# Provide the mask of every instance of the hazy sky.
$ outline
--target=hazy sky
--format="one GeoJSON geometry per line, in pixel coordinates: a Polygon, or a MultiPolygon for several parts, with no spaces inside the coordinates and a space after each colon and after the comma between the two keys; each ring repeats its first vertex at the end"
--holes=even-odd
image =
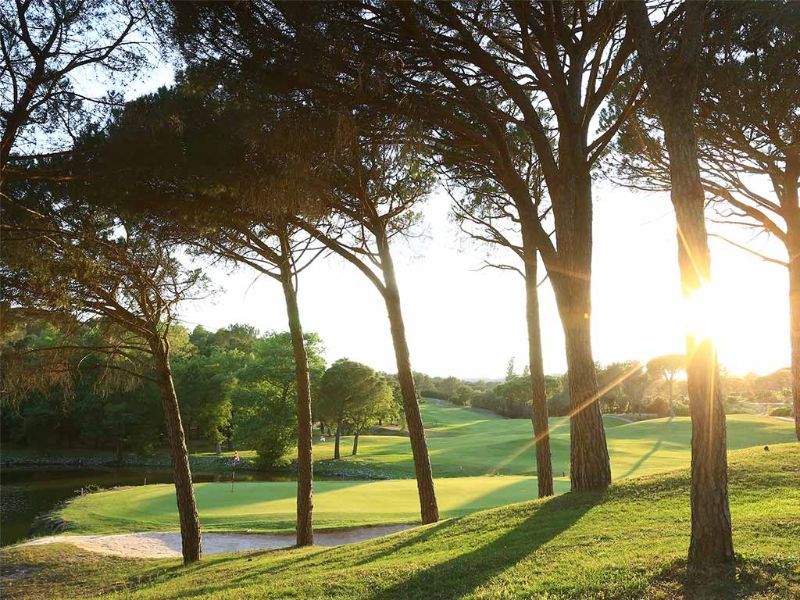
{"type": "MultiPolygon", "coordinates": [[[[394,244],[394,248],[413,368],[433,375],[495,378],[503,375],[509,358],[515,357],[518,372],[527,359],[523,281],[517,273],[488,269],[477,271],[487,254],[487,248],[469,243],[450,220],[447,194],[436,192],[425,207],[427,237],[394,244]]],[[[674,216],[667,194],[634,193],[599,180],[595,186],[592,330],[595,360],[605,363],[633,358],[644,361],[656,355],[682,351],[684,325],[678,275],[674,216]]],[[[788,280],[785,268],[763,262],[721,241],[711,239],[715,296],[714,322],[721,361],[733,373],[765,373],[789,365],[788,280]]],[[[336,256],[320,260],[300,276],[299,299],[304,329],[319,332],[325,343],[328,362],[344,357],[363,362],[383,371],[396,370],[385,310],[380,295],[361,274],[336,256]]],[[[288,328],[279,285],[244,268],[232,273],[217,268],[209,273],[219,292],[211,299],[185,305],[181,314],[187,326],[199,324],[212,329],[235,323],[249,323],[264,331],[288,328]]],[[[545,372],[560,373],[566,370],[562,333],[551,288],[547,282],[540,289],[545,372]]],[[[172,81],[172,67],[163,65],[127,88],[130,98],[172,81]]],[[[774,240],[759,239],[756,244],[780,257],[782,248],[774,240]]],[[[740,241],[749,240],[748,234],[722,229],[740,241]]]]}
{"type": "MultiPolygon", "coordinates": [[[[476,271],[487,256],[487,248],[467,241],[450,220],[448,197],[436,192],[425,207],[426,237],[395,243],[400,290],[414,369],[435,375],[455,375],[461,377],[500,377],[512,355],[520,371],[527,355],[523,281],[517,273],[487,269],[476,271]]],[[[682,351],[684,318],[681,309],[674,217],[667,195],[635,193],[601,182],[597,186],[594,230],[593,293],[593,342],[595,359],[603,363],[629,359],[647,360],[655,355],[682,351]]],[[[784,269],[763,262],[720,241],[712,240],[717,309],[714,315],[721,362],[733,372],[766,372],[789,365],[787,277],[784,269]]],[[[395,368],[387,318],[381,297],[362,274],[336,256],[320,260],[300,276],[299,299],[304,329],[318,332],[326,344],[328,361],[347,357],[390,372],[395,368]]],[[[220,290],[212,299],[186,305],[182,313],[187,324],[215,328],[234,323],[249,323],[263,330],[286,330],[286,318],[280,286],[271,279],[257,277],[248,268],[232,272],[213,270],[210,275],[220,290]]],[[[551,288],[547,282],[540,288],[545,370],[551,374],[566,370],[562,333],[551,288]]]]}

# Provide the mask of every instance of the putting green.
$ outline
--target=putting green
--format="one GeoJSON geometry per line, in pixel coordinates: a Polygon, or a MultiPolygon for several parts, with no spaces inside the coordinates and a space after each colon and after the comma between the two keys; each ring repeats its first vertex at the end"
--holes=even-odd
{"type": "MultiPolygon", "coordinates": [[[[506,419],[478,410],[427,403],[423,406],[441,516],[447,518],[537,497],[535,466],[530,421],[506,419]]],[[[195,486],[202,527],[208,531],[245,531],[274,532],[294,530],[295,488],[294,482],[241,482],[233,488],[227,483],[202,483],[195,486]]],[[[315,525],[321,529],[417,521],[419,517],[416,484],[412,478],[375,481],[315,481],[315,525]]],[[[150,485],[99,493],[75,499],[59,515],[74,526],[73,533],[106,533],[176,529],[178,525],[173,487],[168,485],[150,485]]],[[[633,423],[606,417],[606,431],[614,479],[619,479],[689,467],[691,426],[688,418],[662,419],[633,423]]],[[[342,459],[350,465],[410,477],[413,473],[408,438],[397,436],[361,436],[359,456],[342,459]]],[[[794,431],[791,422],[765,417],[734,415],[728,417],[728,441],[730,450],[794,441],[794,431]]],[[[557,494],[568,490],[569,430],[568,419],[551,418],[553,462],[557,494]]],[[[331,460],[333,442],[315,443],[315,458],[324,461],[331,460]]],[[[342,450],[346,452],[350,439],[344,437],[342,450]]]]}
{"type": "MultiPolygon", "coordinates": [[[[218,483],[200,483],[194,487],[203,530],[210,531],[286,532],[295,530],[295,482],[242,482],[234,485],[218,483]]],[[[366,525],[419,522],[419,507],[415,479],[375,481],[319,481],[314,484],[315,526],[318,530],[366,525]]],[[[135,487],[87,495],[74,500],[60,515],[76,527],[68,533],[107,533],[176,530],[179,526],[176,510],[174,486],[162,484],[135,487]]],[[[535,478],[517,476],[452,478],[436,480],[436,487],[441,515],[445,519],[484,509],[535,498],[537,493],[535,478]]],[[[563,478],[555,482],[558,493],[569,490],[569,482],[563,478]]]]}

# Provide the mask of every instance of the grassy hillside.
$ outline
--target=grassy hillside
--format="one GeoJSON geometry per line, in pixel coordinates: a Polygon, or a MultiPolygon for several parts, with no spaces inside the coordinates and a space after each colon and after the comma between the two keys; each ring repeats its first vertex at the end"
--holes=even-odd
{"type": "MultiPolygon", "coordinates": [[[[505,419],[481,411],[427,403],[424,409],[429,428],[429,439],[441,514],[447,518],[537,497],[535,468],[529,421],[505,419]],[[472,477],[441,477],[442,473],[452,475],[456,473],[476,474],[472,477]]],[[[202,526],[208,531],[248,531],[273,532],[294,531],[296,485],[292,482],[244,482],[236,484],[233,492],[227,483],[202,483],[195,485],[202,526]]],[[[383,481],[319,481],[315,483],[315,523],[321,529],[419,521],[416,481],[408,478],[383,481]]],[[[178,521],[172,485],[149,485],[89,495],[73,500],[59,515],[73,525],[72,533],[104,533],[177,530],[178,521]]],[[[627,424],[611,417],[606,424],[614,478],[620,479],[689,466],[690,422],[686,419],[664,419],[627,424]]],[[[736,415],[728,417],[728,432],[730,448],[789,442],[794,435],[791,423],[769,418],[736,415]]],[[[374,470],[409,474],[412,469],[408,439],[395,436],[363,436],[363,456],[347,460],[374,470]]],[[[568,421],[552,418],[554,470],[557,476],[568,469],[569,450],[568,421]]],[[[558,494],[569,489],[568,477],[556,477],[555,488],[558,494]]],[[[317,454],[330,450],[331,444],[326,443],[317,454]]]]}
{"type": "Polygon", "coordinates": [[[197,565],[184,569],[175,561],[134,561],[89,555],[68,546],[14,548],[1,552],[6,598],[80,597],[107,592],[114,598],[369,598],[374,599],[409,598],[649,598],[737,598],[782,599],[800,597],[800,445],[788,444],[765,451],[761,447],[732,453],[730,463],[730,488],[735,547],[741,559],[735,578],[684,586],[684,561],[689,535],[688,475],[686,470],[617,483],[606,493],[567,494],[547,500],[516,504],[346,547],[263,551],[209,557],[197,565]]]}
{"type": "MultiPolygon", "coordinates": [[[[483,475],[535,475],[535,450],[532,443],[532,426],[528,419],[506,419],[485,411],[427,402],[421,406],[426,429],[433,470],[436,477],[453,477],[483,475]]],[[[689,466],[691,425],[688,417],[651,420],[627,424],[618,418],[604,417],[614,478],[625,478],[689,466]]],[[[360,436],[358,457],[349,456],[352,438],[344,437],[342,441],[342,464],[355,469],[362,467],[392,476],[413,477],[414,471],[408,438],[397,436],[360,436]]],[[[728,444],[731,449],[794,441],[795,437],[792,423],[773,418],[748,415],[729,415],[728,420],[728,444]]],[[[569,474],[569,420],[565,418],[550,418],[551,444],[554,475],[569,474]]],[[[321,443],[316,438],[314,448],[315,460],[331,462],[333,455],[333,438],[321,443]]]]}

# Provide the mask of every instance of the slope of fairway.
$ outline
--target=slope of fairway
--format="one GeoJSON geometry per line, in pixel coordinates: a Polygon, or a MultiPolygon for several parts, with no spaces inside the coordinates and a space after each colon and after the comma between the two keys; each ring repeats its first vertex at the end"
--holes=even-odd
{"type": "Polygon", "coordinates": [[[546,500],[512,505],[354,545],[337,548],[311,548],[208,557],[196,565],[180,569],[178,561],[137,561],[91,555],[66,545],[10,548],[0,554],[5,582],[4,593],[13,598],[87,597],[105,593],[114,598],[211,598],[220,600],[250,598],[369,598],[374,600],[456,598],[642,599],[715,598],[785,599],[800,597],[800,445],[788,444],[765,450],[757,448],[735,452],[730,456],[730,499],[738,567],[734,578],[706,578],[691,586],[684,584],[685,558],[689,540],[689,511],[688,474],[686,470],[617,483],[605,493],[570,493],[546,500]]]}
{"type": "MultiPolygon", "coordinates": [[[[296,487],[294,482],[244,482],[235,484],[211,483],[195,484],[195,491],[202,527],[207,531],[291,532],[295,529],[296,507],[296,487]]],[[[314,484],[314,522],[318,530],[369,525],[419,522],[419,504],[415,479],[376,481],[319,481],[314,484]]],[[[69,533],[79,534],[177,530],[179,526],[176,508],[174,487],[170,485],[147,485],[90,494],[74,499],[58,515],[73,526],[69,533]]],[[[515,476],[449,478],[435,481],[440,511],[443,519],[537,497],[536,478],[515,476]]],[[[556,482],[556,492],[560,493],[569,490],[569,482],[563,479],[556,482]]]]}
{"type": "MultiPolygon", "coordinates": [[[[472,477],[437,477],[436,489],[441,515],[446,518],[535,498],[538,490],[535,477],[517,475],[536,473],[528,420],[501,419],[476,410],[428,404],[424,408],[431,427],[429,440],[435,473],[483,473],[472,477]],[[485,476],[501,472],[503,476],[485,476]]],[[[228,483],[202,483],[195,486],[201,523],[206,531],[235,532],[281,532],[294,530],[295,508],[295,484],[291,482],[241,482],[232,489],[228,483]]],[[[315,481],[315,524],[320,529],[417,522],[419,518],[416,484],[412,478],[378,481],[315,481]]],[[[74,499],[58,515],[73,526],[72,534],[175,530],[179,527],[172,485],[149,485],[93,494],[74,499]]],[[[607,429],[613,476],[617,479],[689,467],[690,421],[678,418],[615,425],[607,429]]],[[[769,418],[736,415],[728,417],[728,436],[731,449],[791,441],[794,435],[791,423],[769,418]]],[[[391,470],[411,469],[409,440],[396,436],[364,436],[362,461],[377,470],[389,463],[391,470]]],[[[552,418],[555,491],[561,494],[569,489],[568,477],[560,474],[568,470],[569,450],[568,421],[552,418]]]]}
{"type": "MultiPolygon", "coordinates": [[[[435,477],[453,477],[475,475],[535,475],[536,471],[531,422],[526,419],[505,419],[484,411],[428,402],[421,404],[435,477]]],[[[689,466],[691,431],[691,423],[688,417],[649,420],[628,424],[614,417],[604,417],[605,426],[614,478],[624,478],[689,466]]],[[[414,472],[409,441],[405,436],[361,436],[359,442],[359,456],[348,456],[352,437],[342,439],[342,462],[354,468],[363,467],[393,476],[413,477],[414,472]]],[[[773,418],[748,415],[729,415],[727,419],[729,450],[761,445],[789,442],[796,440],[792,423],[773,418]]],[[[556,476],[569,476],[569,419],[562,417],[550,418],[553,470],[556,476]]],[[[333,460],[333,442],[330,438],[324,443],[315,442],[314,452],[318,461],[333,460]]]]}

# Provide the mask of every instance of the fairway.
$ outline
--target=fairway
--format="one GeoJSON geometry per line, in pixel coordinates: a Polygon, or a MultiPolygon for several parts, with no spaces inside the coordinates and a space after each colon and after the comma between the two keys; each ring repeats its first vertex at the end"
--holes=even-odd
{"type": "MultiPolygon", "coordinates": [[[[531,422],[526,419],[507,419],[486,411],[426,401],[421,406],[434,474],[436,478],[488,475],[519,475],[534,476],[536,471],[531,422]]],[[[613,476],[616,480],[689,466],[690,455],[691,423],[688,417],[665,418],[629,423],[615,417],[605,416],[604,420],[613,476]]],[[[329,436],[324,443],[314,440],[314,457],[328,466],[363,467],[374,473],[390,477],[414,477],[414,471],[409,441],[407,437],[384,435],[361,435],[359,442],[359,453],[357,457],[349,456],[353,437],[343,436],[341,444],[341,463],[333,462],[333,439],[329,436]]],[[[773,418],[748,415],[728,415],[728,450],[795,441],[792,423],[773,418]]],[[[554,476],[569,476],[569,420],[565,417],[550,418],[552,460],[554,476]]],[[[253,457],[255,453],[243,452],[243,456],[253,457]]]]}
{"type": "Polygon", "coordinates": [[[49,546],[15,546],[1,552],[6,568],[24,568],[25,576],[9,582],[12,597],[75,598],[110,594],[113,598],[206,598],[215,600],[249,598],[328,598],[386,600],[398,598],[547,598],[566,600],[577,598],[656,598],[664,600],[691,598],[783,600],[800,594],[800,472],[800,446],[786,444],[766,452],[759,448],[733,452],[730,461],[730,499],[741,578],[734,584],[722,582],[714,595],[700,591],[684,596],[681,572],[689,536],[689,486],[687,470],[618,483],[605,493],[571,493],[544,501],[528,502],[452,520],[361,543],[332,548],[315,547],[209,556],[190,568],[180,569],[176,560],[136,560],[94,555],[62,543],[49,546]]]}
{"type": "MultiPolygon", "coordinates": [[[[235,484],[233,492],[229,484],[215,483],[200,483],[195,486],[198,507],[204,531],[294,532],[296,515],[295,482],[244,482],[235,484]]],[[[419,522],[419,513],[416,483],[410,479],[378,481],[315,481],[315,527],[320,530],[369,525],[419,522]]],[[[68,533],[80,534],[178,530],[174,486],[162,484],[136,487],[87,495],[73,501],[60,515],[77,526],[68,533]]],[[[514,476],[510,477],[472,477],[441,479],[436,482],[440,511],[443,518],[459,516],[480,510],[531,499],[537,495],[535,478],[514,476]]],[[[555,482],[557,493],[569,490],[569,482],[562,479],[555,482]]]]}
{"type": "MultiPolygon", "coordinates": [[[[536,498],[535,464],[530,421],[523,419],[505,419],[484,411],[427,402],[423,406],[441,516],[446,518],[536,498]]],[[[316,481],[314,485],[315,525],[318,529],[415,522],[419,520],[419,507],[408,438],[399,436],[361,436],[359,456],[342,459],[355,467],[361,466],[401,478],[389,480],[316,481]]],[[[199,512],[204,531],[286,532],[294,530],[296,502],[294,482],[240,482],[233,487],[226,483],[199,483],[195,487],[199,512]]],[[[71,534],[174,530],[179,527],[172,485],[149,485],[91,494],[73,500],[59,515],[72,525],[71,534]]],[[[631,423],[606,416],[606,432],[615,480],[689,467],[691,426],[688,418],[660,419],[631,423]]],[[[792,423],[766,417],[734,415],[728,417],[728,442],[730,450],[788,442],[794,438],[792,423]]],[[[567,418],[550,419],[556,494],[569,490],[569,423],[567,418]]],[[[317,461],[331,461],[333,442],[315,445],[317,461]]],[[[351,438],[343,438],[343,450],[347,450],[351,438]]]]}

